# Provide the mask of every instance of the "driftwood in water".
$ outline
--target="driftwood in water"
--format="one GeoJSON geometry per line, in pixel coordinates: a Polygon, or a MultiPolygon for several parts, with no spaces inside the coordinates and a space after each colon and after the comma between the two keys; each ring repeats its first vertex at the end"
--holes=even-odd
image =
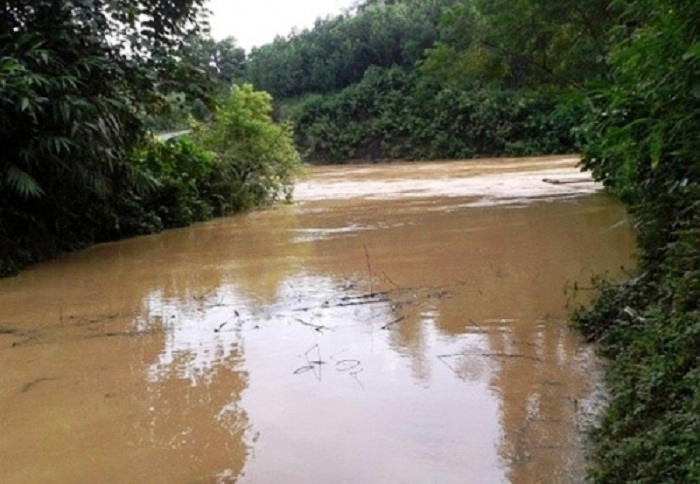
{"type": "Polygon", "coordinates": [[[546,183],[558,185],[561,184],[568,184],[587,183],[593,181],[592,179],[588,178],[566,179],[553,179],[545,178],[541,180],[546,183]]]}

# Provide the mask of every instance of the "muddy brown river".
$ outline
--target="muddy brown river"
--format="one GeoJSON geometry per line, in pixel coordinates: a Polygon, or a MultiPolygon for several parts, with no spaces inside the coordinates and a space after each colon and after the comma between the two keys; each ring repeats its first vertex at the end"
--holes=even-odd
{"type": "Polygon", "coordinates": [[[29,268],[16,278],[0,280],[0,481],[10,483],[160,482],[327,483],[490,483],[581,482],[585,465],[582,431],[600,399],[600,365],[592,351],[566,324],[567,285],[588,285],[591,275],[630,265],[635,241],[623,208],[577,171],[573,157],[315,168],[296,188],[296,203],[157,235],[102,245],[29,268]],[[577,183],[543,184],[543,178],[577,183]]]}

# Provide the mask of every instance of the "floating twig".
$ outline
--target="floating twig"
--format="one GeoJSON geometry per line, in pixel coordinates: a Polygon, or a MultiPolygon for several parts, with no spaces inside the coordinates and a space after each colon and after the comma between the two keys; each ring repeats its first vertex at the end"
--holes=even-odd
{"type": "Polygon", "coordinates": [[[386,272],[383,271],[382,274],[385,280],[386,281],[391,285],[397,289],[401,290],[401,286],[400,286],[391,279],[386,272]]]}
{"type": "Polygon", "coordinates": [[[366,244],[363,244],[363,247],[365,255],[368,272],[370,287],[370,295],[374,295],[373,286],[373,275],[369,253],[366,244]]]}
{"type": "Polygon", "coordinates": [[[34,380],[24,385],[23,390],[22,388],[22,393],[26,393],[32,389],[37,385],[43,382],[53,381],[59,379],[56,377],[43,377],[34,380]]]}
{"type": "Polygon", "coordinates": [[[314,323],[307,322],[301,319],[297,318],[295,320],[303,325],[310,327],[316,331],[321,333],[324,329],[328,329],[326,326],[313,324],[314,323]]]}
{"type": "Polygon", "coordinates": [[[325,364],[326,362],[322,360],[320,349],[319,345],[317,344],[307,350],[304,354],[307,364],[303,366],[296,369],[293,373],[296,375],[305,373],[309,371],[312,371],[319,382],[322,381],[321,365],[325,364]],[[309,358],[309,354],[314,351],[316,350],[317,359],[313,360],[309,358]],[[318,372],[316,371],[318,368],[318,372]]]}
{"type": "Polygon", "coordinates": [[[390,328],[392,326],[401,322],[406,319],[406,316],[402,316],[382,326],[381,329],[386,330],[390,328]]]}
{"type": "Polygon", "coordinates": [[[216,328],[214,330],[215,333],[218,333],[230,322],[226,321],[222,323],[216,328]]]}
{"type": "Polygon", "coordinates": [[[344,359],[346,360],[341,360],[336,363],[336,370],[340,372],[348,372],[357,368],[361,365],[361,361],[353,359],[344,359]]]}
{"type": "Polygon", "coordinates": [[[592,179],[588,178],[566,179],[556,179],[542,178],[542,182],[556,185],[565,184],[570,184],[589,183],[593,181],[592,179]]]}

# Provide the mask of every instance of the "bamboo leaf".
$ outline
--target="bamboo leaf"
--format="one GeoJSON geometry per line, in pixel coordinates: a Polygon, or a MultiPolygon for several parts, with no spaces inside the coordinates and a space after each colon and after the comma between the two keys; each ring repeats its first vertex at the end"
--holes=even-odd
{"type": "Polygon", "coordinates": [[[13,165],[11,165],[6,174],[6,183],[9,187],[12,190],[24,198],[37,197],[43,196],[44,192],[37,181],[29,174],[13,165]]]}

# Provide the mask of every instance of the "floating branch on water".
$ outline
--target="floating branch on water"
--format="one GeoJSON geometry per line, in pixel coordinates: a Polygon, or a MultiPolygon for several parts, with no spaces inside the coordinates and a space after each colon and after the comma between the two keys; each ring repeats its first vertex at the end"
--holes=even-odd
{"type": "Polygon", "coordinates": [[[327,363],[322,360],[319,344],[316,344],[310,348],[304,353],[307,364],[297,369],[292,373],[296,375],[305,373],[309,371],[313,371],[314,375],[319,382],[323,381],[322,380],[321,365],[327,363]],[[309,357],[309,353],[313,352],[315,349],[317,358],[316,360],[311,360],[309,357]]]}
{"type": "Polygon", "coordinates": [[[346,360],[341,360],[336,363],[336,367],[337,371],[342,372],[348,372],[357,368],[362,364],[359,360],[349,359],[344,359],[346,360]]]}
{"type": "MultiPolygon", "coordinates": [[[[421,301],[433,299],[441,300],[453,298],[454,294],[449,288],[456,286],[463,286],[467,284],[463,282],[459,282],[449,286],[410,287],[406,288],[397,287],[396,289],[385,291],[375,291],[373,286],[370,293],[354,295],[348,295],[324,300],[319,306],[306,306],[294,308],[293,311],[298,312],[307,312],[318,310],[387,303],[391,303],[391,309],[396,310],[408,305],[414,305],[421,304],[421,301]]],[[[317,326],[305,323],[305,324],[316,327],[317,326]]]]}
{"type": "MultiPolygon", "coordinates": [[[[77,327],[86,326],[103,323],[110,322],[122,315],[118,313],[110,314],[97,316],[92,318],[81,317],[72,315],[67,317],[66,319],[72,321],[76,322],[72,325],[77,327]]],[[[63,316],[61,315],[62,325],[63,323],[63,316]]]]}
{"type": "Polygon", "coordinates": [[[371,262],[368,250],[366,245],[364,244],[363,243],[363,248],[364,250],[370,285],[370,295],[374,295],[373,284],[373,273],[371,265],[371,262]]]}
{"type": "Polygon", "coordinates": [[[329,328],[323,325],[318,325],[304,321],[304,320],[297,318],[295,320],[303,325],[310,327],[316,331],[321,332],[325,329],[329,329],[329,328]]]}
{"type": "Polygon", "coordinates": [[[92,334],[84,336],[83,339],[111,338],[112,337],[125,337],[132,338],[146,336],[156,334],[156,331],[128,331],[126,332],[105,332],[96,334],[92,334]]]}
{"type": "Polygon", "coordinates": [[[397,289],[401,289],[401,286],[400,286],[396,283],[388,276],[386,272],[383,271],[382,274],[384,278],[384,280],[397,289]]]}
{"type": "Polygon", "coordinates": [[[456,373],[455,369],[445,361],[446,359],[460,357],[470,357],[493,358],[523,359],[540,362],[542,362],[542,358],[522,354],[500,353],[467,353],[462,352],[458,353],[438,355],[437,358],[451,370],[456,373]]]}
{"type": "Polygon", "coordinates": [[[222,323],[216,328],[214,330],[215,333],[218,333],[230,322],[226,321],[222,323]]]}
{"type": "Polygon", "coordinates": [[[38,378],[24,385],[23,390],[22,388],[22,393],[26,393],[32,389],[37,385],[43,382],[58,380],[60,378],[54,377],[41,377],[43,378],[38,378]]]}
{"type": "Polygon", "coordinates": [[[467,356],[477,356],[489,358],[504,358],[521,359],[525,359],[540,362],[543,360],[541,358],[522,354],[497,353],[482,353],[478,354],[464,355],[467,356]]]}
{"type": "Polygon", "coordinates": [[[21,334],[25,339],[18,341],[12,343],[12,347],[18,347],[27,344],[31,342],[38,341],[39,337],[35,335],[25,334],[21,334]]]}
{"type": "Polygon", "coordinates": [[[594,181],[589,178],[564,179],[556,179],[542,178],[542,182],[556,185],[565,184],[569,184],[590,183],[594,181]]]}
{"type": "Polygon", "coordinates": [[[193,296],[193,299],[200,301],[204,300],[211,292],[218,288],[218,285],[214,285],[204,292],[198,295],[193,296]]]}
{"type": "Polygon", "coordinates": [[[381,329],[385,330],[389,329],[392,326],[401,322],[407,318],[404,316],[402,316],[382,326],[381,329]]]}

